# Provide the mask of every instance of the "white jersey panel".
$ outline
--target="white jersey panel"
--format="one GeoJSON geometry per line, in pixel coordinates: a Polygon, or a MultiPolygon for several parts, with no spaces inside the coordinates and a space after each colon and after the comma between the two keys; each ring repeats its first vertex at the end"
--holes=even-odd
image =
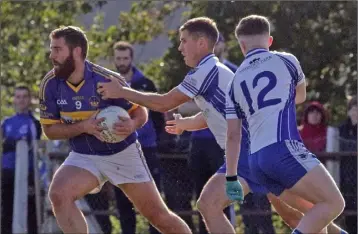
{"type": "Polygon", "coordinates": [[[194,99],[196,103],[201,110],[207,122],[208,126],[219,144],[224,150],[226,141],[226,133],[227,125],[225,117],[225,105],[226,101],[225,94],[228,84],[232,81],[234,74],[232,71],[223,64],[212,54],[210,54],[201,61],[198,66],[189,72],[181,84],[177,86],[179,90],[188,96],[194,99]]]}
{"type": "MultiPolygon", "coordinates": [[[[297,59],[291,54],[286,53],[272,52],[262,49],[257,49],[248,53],[244,61],[239,68],[236,73],[230,89],[230,97],[235,106],[237,117],[246,119],[248,123],[251,145],[251,153],[254,153],[264,147],[274,143],[289,139],[301,140],[296,126],[295,99],[295,87],[305,79],[304,75],[297,59]]],[[[231,106],[230,118],[233,114],[231,106]]]]}

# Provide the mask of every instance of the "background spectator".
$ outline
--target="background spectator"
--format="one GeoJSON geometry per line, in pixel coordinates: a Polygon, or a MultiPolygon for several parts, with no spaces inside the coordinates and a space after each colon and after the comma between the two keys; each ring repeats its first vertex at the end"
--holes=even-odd
{"type": "Polygon", "coordinates": [[[320,152],[324,151],[326,147],[327,122],[327,117],[326,112],[322,104],[316,101],[312,101],[314,102],[309,103],[303,113],[302,125],[300,127],[300,134],[303,141],[308,150],[312,152],[320,152]]]}
{"type": "Polygon", "coordinates": [[[33,115],[30,109],[31,103],[31,96],[30,89],[25,86],[19,86],[15,88],[13,103],[15,108],[16,114],[4,120],[1,126],[2,130],[3,142],[2,175],[2,202],[1,229],[2,233],[12,233],[13,209],[15,177],[16,153],[16,143],[20,140],[27,140],[30,147],[29,154],[28,197],[28,233],[37,233],[36,215],[34,213],[36,209],[35,198],[33,163],[32,140],[39,140],[42,132],[40,123],[33,115]]]}
{"type": "MultiPolygon", "coordinates": [[[[142,150],[152,176],[159,190],[161,190],[160,175],[160,162],[157,153],[157,141],[158,137],[164,128],[164,118],[161,113],[152,111],[150,109],[147,123],[141,128],[137,130],[138,135],[138,139],[141,145],[142,150]]],[[[131,44],[124,41],[120,41],[115,44],[113,48],[114,50],[114,63],[119,73],[125,78],[127,83],[134,89],[142,91],[156,92],[157,90],[154,84],[150,79],[146,78],[142,72],[133,65],[133,56],[134,52],[131,44]]],[[[121,227],[124,234],[136,234],[136,217],[133,205],[126,196],[119,188],[115,188],[115,191],[117,202],[118,211],[120,216],[121,227]]],[[[150,226],[150,233],[153,234],[159,233],[154,227],[150,226]]]]}

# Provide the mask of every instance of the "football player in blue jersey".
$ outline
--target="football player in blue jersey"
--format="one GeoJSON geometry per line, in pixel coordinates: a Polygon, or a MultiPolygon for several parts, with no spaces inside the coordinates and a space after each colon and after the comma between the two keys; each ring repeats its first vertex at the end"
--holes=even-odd
{"type": "Polygon", "coordinates": [[[189,227],[176,215],[169,210],[164,203],[153,181],[142,153],[137,137],[136,129],[141,127],[147,122],[147,113],[145,108],[137,106],[122,98],[109,100],[102,100],[97,92],[98,82],[105,82],[109,76],[115,77],[123,86],[128,86],[119,74],[87,61],[88,43],[85,33],[76,27],[68,26],[59,28],[51,32],[50,58],[54,67],[43,79],[40,86],[40,97],[41,121],[44,132],[49,139],[68,139],[72,150],[66,160],[56,172],[50,186],[49,195],[58,224],[64,233],[87,233],[88,229],[83,215],[75,204],[76,200],[81,198],[87,194],[99,191],[104,183],[108,181],[117,186],[124,192],[133,203],[139,212],[148,219],[150,223],[163,233],[191,233],[189,227]],[[103,141],[100,134],[103,129],[98,124],[104,119],[95,119],[96,112],[111,105],[119,106],[127,110],[131,118],[121,118],[114,130],[119,135],[125,136],[124,140],[118,143],[109,143],[103,141]]]}
{"type": "MultiPolygon", "coordinates": [[[[223,64],[219,60],[214,54],[213,50],[218,38],[218,32],[216,24],[213,20],[206,17],[200,17],[189,20],[180,27],[180,45],[178,49],[182,54],[187,65],[193,68],[187,75],[181,84],[176,87],[166,94],[145,93],[125,88],[112,77],[110,83],[100,83],[98,90],[102,95],[105,100],[125,96],[125,98],[133,102],[157,111],[168,111],[192,99],[194,99],[201,111],[200,113],[192,118],[203,120],[198,122],[203,124],[200,126],[196,126],[189,130],[195,130],[209,127],[221,148],[225,150],[226,134],[225,107],[225,91],[227,86],[234,76],[233,72],[223,64]]],[[[199,197],[197,204],[199,210],[203,216],[209,232],[214,233],[235,233],[234,229],[224,214],[222,210],[235,200],[225,194],[225,184],[227,180],[236,179],[236,170],[233,172],[226,172],[226,165],[225,163],[208,181],[199,197]]],[[[247,157],[248,153],[244,149],[242,155],[240,163],[241,173],[239,179],[244,187],[244,195],[251,191],[255,192],[266,193],[264,189],[250,177],[249,167],[247,157]]],[[[247,149],[247,143],[243,143],[243,148],[247,149]]],[[[237,199],[244,199],[242,196],[237,199]]]]}
{"type": "MultiPolygon", "coordinates": [[[[187,75],[182,83],[167,93],[163,94],[138,92],[128,88],[124,87],[119,82],[112,78],[110,83],[101,83],[98,90],[104,99],[123,97],[133,102],[157,111],[168,111],[192,99],[194,99],[201,111],[198,115],[186,118],[187,121],[185,130],[193,131],[209,127],[213,133],[219,145],[225,150],[226,135],[225,133],[227,128],[225,117],[226,113],[223,100],[227,86],[235,75],[213,55],[214,46],[218,38],[218,32],[215,22],[205,16],[188,20],[179,30],[181,42],[179,48],[187,65],[193,68],[187,75]]],[[[207,183],[197,203],[199,210],[203,216],[208,229],[212,233],[235,233],[235,231],[223,213],[223,209],[229,205],[233,200],[242,200],[243,196],[249,192],[268,193],[267,195],[286,217],[284,219],[293,227],[298,224],[297,220],[303,216],[271,194],[256,181],[250,173],[248,162],[248,142],[243,141],[240,159],[238,163],[238,171],[240,174],[236,177],[236,169],[231,168],[229,173],[226,169],[225,163],[212,178],[207,183]],[[225,189],[225,183],[232,184],[235,182],[237,177],[241,183],[244,189],[243,194],[236,196],[235,190],[232,196],[227,196],[225,189]]],[[[175,125],[171,130],[167,129],[175,134],[175,125]]],[[[244,133],[243,139],[248,138],[244,133]]],[[[304,211],[300,204],[300,211],[304,211]]]]}
{"type": "MultiPolygon", "coordinates": [[[[235,34],[245,59],[238,69],[233,80],[229,86],[227,94],[227,107],[226,116],[228,125],[227,142],[227,158],[231,158],[232,164],[228,165],[232,170],[236,167],[235,163],[240,151],[242,125],[247,125],[249,137],[251,154],[249,158],[250,171],[255,179],[272,193],[281,198],[294,196],[310,202],[312,206],[302,218],[293,233],[312,233],[325,232],[325,227],[333,221],[343,210],[345,202],[337,186],[329,173],[316,157],[306,149],[299,134],[296,123],[296,116],[295,105],[303,102],[306,97],[306,88],[305,77],[299,62],[295,56],[289,53],[268,51],[274,39],[270,36],[270,23],[266,17],[251,14],[240,21],[235,30],[235,34]]],[[[237,183],[229,185],[240,190],[240,185],[237,183]]]]}

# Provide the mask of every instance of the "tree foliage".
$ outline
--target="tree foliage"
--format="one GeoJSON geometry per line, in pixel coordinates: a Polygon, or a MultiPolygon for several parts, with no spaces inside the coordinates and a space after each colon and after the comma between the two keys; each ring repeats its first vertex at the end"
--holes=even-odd
{"type": "Polygon", "coordinates": [[[103,25],[103,15],[97,15],[93,24],[87,31],[77,20],[81,14],[85,14],[92,11],[96,7],[102,7],[107,1],[67,1],[61,2],[57,1],[51,2],[42,1],[34,2],[20,2],[2,1],[1,6],[0,20],[1,28],[1,55],[0,59],[1,69],[0,73],[1,85],[1,102],[2,110],[0,117],[11,114],[12,110],[11,99],[14,87],[21,82],[31,87],[34,94],[38,93],[40,81],[44,75],[52,68],[48,58],[49,54],[49,40],[48,36],[51,31],[56,28],[63,25],[75,25],[80,27],[86,31],[90,46],[89,53],[89,60],[96,61],[108,57],[110,51],[109,49],[116,40],[127,40],[131,42],[140,44],[150,41],[162,32],[164,27],[164,19],[168,15],[177,7],[176,4],[170,4],[153,1],[148,1],[134,2],[129,12],[118,12],[118,24],[109,27],[105,29],[103,25]]]}
{"type": "MultiPolygon", "coordinates": [[[[357,31],[356,27],[357,21],[356,13],[357,3],[353,1],[349,2],[326,1],[310,2],[240,2],[228,1],[204,2],[198,1],[187,3],[191,10],[186,13],[188,18],[206,16],[213,18],[217,23],[219,29],[226,39],[227,43],[229,60],[238,64],[244,59],[234,35],[234,30],[236,25],[242,17],[251,14],[261,14],[267,16],[272,23],[272,34],[274,38],[272,50],[281,50],[293,53],[300,61],[308,81],[308,100],[318,100],[327,105],[331,114],[331,121],[337,122],[346,114],[345,110],[346,96],[355,93],[357,81],[357,59],[356,55],[357,47],[357,31]]],[[[164,91],[178,84],[183,78],[188,70],[183,61],[181,55],[178,51],[178,32],[169,32],[171,38],[172,46],[167,52],[161,61],[154,61],[158,64],[162,64],[162,69],[156,74],[156,78],[164,91]]]]}
{"type": "MultiPolygon", "coordinates": [[[[183,17],[188,18],[200,16],[207,16],[215,19],[218,24],[219,29],[226,39],[227,43],[229,60],[237,64],[244,60],[234,35],[234,29],[238,21],[244,16],[250,14],[263,14],[271,20],[273,27],[274,44],[271,49],[278,50],[284,50],[295,54],[300,61],[308,80],[308,96],[310,100],[315,99],[330,105],[331,118],[335,122],[345,114],[345,96],[354,93],[357,81],[356,54],[357,47],[356,14],[357,3],[353,1],[349,2],[326,1],[314,2],[250,2],[220,1],[165,2],[144,0],[133,3],[129,12],[119,12],[117,24],[104,28],[103,23],[103,15],[97,15],[93,24],[90,28],[86,29],[90,44],[89,60],[96,61],[110,58],[112,44],[118,40],[126,40],[134,44],[142,44],[152,40],[164,31],[166,17],[179,7],[184,6],[189,8],[183,17]]],[[[48,35],[53,29],[63,25],[73,24],[81,26],[76,20],[80,14],[84,14],[92,11],[94,7],[101,7],[106,1],[38,2],[21,2],[2,1],[0,18],[1,28],[0,74],[1,84],[1,107],[11,107],[11,96],[14,86],[20,82],[27,84],[37,93],[42,76],[51,68],[48,58],[48,35]]],[[[155,80],[161,90],[167,90],[175,86],[182,80],[189,68],[185,66],[181,55],[178,50],[178,32],[176,30],[167,32],[171,40],[172,45],[162,58],[156,59],[150,63],[141,65],[147,75],[155,80]]],[[[6,109],[1,115],[8,114],[11,109],[6,109]]]]}

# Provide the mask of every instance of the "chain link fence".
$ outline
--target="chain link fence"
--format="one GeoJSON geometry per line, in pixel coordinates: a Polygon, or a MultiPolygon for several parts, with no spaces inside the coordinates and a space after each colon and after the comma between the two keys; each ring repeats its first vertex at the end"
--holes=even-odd
{"type": "MultiPolygon", "coordinates": [[[[37,173],[25,173],[27,167],[26,163],[20,163],[28,160],[27,146],[25,140],[18,143],[17,161],[19,160],[15,173],[14,206],[12,230],[17,233],[27,233],[29,223],[26,210],[35,207],[29,205],[28,200],[33,199],[39,203],[30,213],[37,217],[37,233],[61,233],[54,218],[47,195],[52,176],[59,166],[68,155],[69,149],[65,141],[41,141],[37,143],[38,147],[35,147],[37,160],[36,165],[37,173]],[[35,178],[36,183],[27,184],[23,183],[28,176],[35,178]]],[[[195,205],[198,195],[195,191],[195,183],[193,179],[189,156],[190,138],[186,136],[182,137],[174,137],[170,136],[158,147],[161,170],[160,191],[168,207],[183,218],[195,233],[200,233],[200,215],[197,211],[195,205]]],[[[327,151],[316,153],[317,157],[324,163],[338,184],[346,200],[346,208],[344,212],[336,221],[343,227],[350,226],[357,224],[357,141],[340,137],[334,129],[333,134],[327,134],[327,151]]],[[[236,215],[231,223],[235,224],[237,233],[290,233],[290,231],[271,207],[264,197],[252,195],[245,199],[245,204],[240,207],[236,205],[232,208],[236,215]]],[[[117,188],[107,182],[101,192],[96,194],[86,196],[76,203],[84,213],[88,222],[90,233],[121,233],[118,210],[115,193],[117,188]]],[[[139,213],[136,218],[136,233],[149,233],[149,224],[139,213]]],[[[3,198],[2,206],[8,202],[3,198]]]]}

